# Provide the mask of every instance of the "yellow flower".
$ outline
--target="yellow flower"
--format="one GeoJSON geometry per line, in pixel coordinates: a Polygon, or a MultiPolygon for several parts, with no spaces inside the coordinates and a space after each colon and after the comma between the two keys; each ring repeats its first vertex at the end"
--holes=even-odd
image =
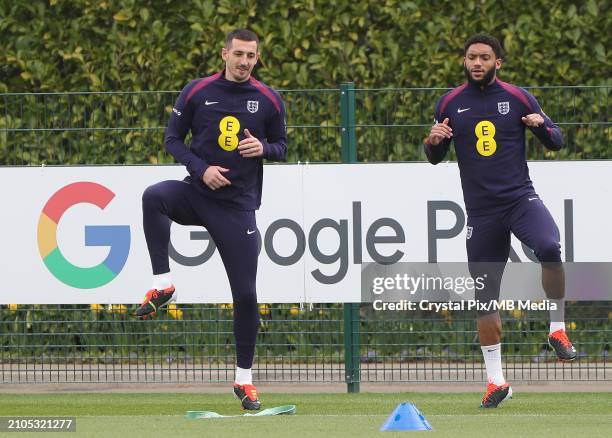
{"type": "Polygon", "coordinates": [[[295,305],[292,305],[290,309],[290,315],[293,316],[297,316],[299,313],[299,307],[295,305]]]}
{"type": "Polygon", "coordinates": [[[16,311],[18,307],[18,305],[16,304],[9,304],[8,306],[9,310],[14,311],[16,311]]]}
{"type": "Polygon", "coordinates": [[[103,310],[104,306],[100,304],[90,304],[90,309],[93,311],[99,311],[103,310]]]}
{"type": "Polygon", "coordinates": [[[121,304],[114,304],[116,305],[110,304],[107,310],[113,313],[121,313],[119,314],[127,313],[127,308],[125,305],[121,304]]]}
{"type": "Polygon", "coordinates": [[[270,313],[270,306],[267,304],[260,304],[260,315],[263,316],[268,316],[270,313]]]}
{"type": "Polygon", "coordinates": [[[172,318],[177,319],[182,319],[183,315],[183,311],[177,308],[177,305],[174,303],[170,303],[168,306],[168,312],[172,318]]]}
{"type": "Polygon", "coordinates": [[[577,328],[577,324],[573,321],[568,324],[568,328],[571,330],[575,330],[577,328]]]}
{"type": "Polygon", "coordinates": [[[513,310],[512,311],[512,316],[517,319],[522,317],[522,311],[519,309],[515,309],[513,310]]]}

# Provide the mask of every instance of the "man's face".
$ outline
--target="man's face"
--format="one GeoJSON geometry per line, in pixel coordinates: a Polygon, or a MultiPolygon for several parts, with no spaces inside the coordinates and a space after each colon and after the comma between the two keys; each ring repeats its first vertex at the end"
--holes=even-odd
{"type": "Polygon", "coordinates": [[[501,67],[502,59],[497,59],[492,47],[486,44],[480,43],[476,43],[469,46],[464,59],[464,67],[467,78],[471,83],[479,86],[486,85],[494,81],[496,75],[496,71],[501,67]]]}
{"type": "Polygon", "coordinates": [[[226,64],[226,79],[236,82],[243,82],[249,79],[252,71],[258,60],[257,41],[244,41],[234,38],[231,43],[230,46],[222,49],[222,58],[226,64]]]}

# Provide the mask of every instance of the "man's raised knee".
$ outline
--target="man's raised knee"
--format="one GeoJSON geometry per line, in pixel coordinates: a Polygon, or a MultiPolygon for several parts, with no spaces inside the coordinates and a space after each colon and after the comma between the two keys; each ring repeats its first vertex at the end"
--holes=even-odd
{"type": "Polygon", "coordinates": [[[143,205],[149,205],[161,202],[161,195],[160,190],[158,184],[155,184],[150,186],[145,189],[142,195],[142,199],[143,205]]]}
{"type": "Polygon", "coordinates": [[[560,245],[558,241],[552,240],[548,240],[539,244],[534,252],[540,262],[545,262],[556,263],[561,262],[561,256],[560,245]]]}

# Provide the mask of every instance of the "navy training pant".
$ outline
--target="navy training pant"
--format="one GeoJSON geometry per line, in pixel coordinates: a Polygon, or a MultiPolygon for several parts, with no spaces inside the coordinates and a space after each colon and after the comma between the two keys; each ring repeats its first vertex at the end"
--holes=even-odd
{"type": "MultiPolygon", "coordinates": [[[[488,215],[469,217],[467,223],[468,228],[466,244],[470,272],[473,278],[486,276],[485,289],[475,295],[479,301],[498,300],[501,281],[504,269],[510,253],[511,233],[532,250],[539,261],[544,264],[557,265],[561,264],[560,236],[558,228],[549,211],[536,194],[522,199],[517,204],[502,212],[488,215]]],[[[482,314],[492,313],[497,310],[478,312],[482,314]]]]}
{"type": "Polygon", "coordinates": [[[204,226],[210,234],[218,249],[228,276],[232,294],[234,319],[233,323],[238,367],[247,369],[252,367],[259,324],[259,312],[256,293],[256,281],[258,250],[255,211],[244,211],[231,208],[204,196],[191,183],[170,180],[161,182],[148,187],[143,194],[143,226],[154,275],[170,272],[168,251],[171,221],[184,225],[204,226]]]}

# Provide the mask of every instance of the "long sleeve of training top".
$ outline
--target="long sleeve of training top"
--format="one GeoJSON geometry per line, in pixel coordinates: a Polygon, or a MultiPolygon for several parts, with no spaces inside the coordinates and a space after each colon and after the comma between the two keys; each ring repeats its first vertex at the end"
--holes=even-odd
{"type": "Polygon", "coordinates": [[[544,123],[537,127],[528,127],[542,144],[547,148],[551,150],[560,150],[564,145],[564,138],[560,129],[542,110],[539,104],[534,96],[525,90],[515,87],[522,92],[527,99],[529,105],[528,107],[533,111],[530,113],[538,113],[543,117],[544,123]]]}
{"type": "MultiPolygon", "coordinates": [[[[521,119],[529,114],[538,113],[544,118],[544,124],[536,128],[530,128],[545,147],[554,150],[560,149],[563,145],[563,136],[560,130],[549,117],[544,114],[534,96],[523,89],[496,79],[493,83],[481,88],[468,82],[452,90],[441,97],[437,103],[434,117],[436,121],[441,122],[448,117],[453,133],[452,141],[456,151],[466,209],[470,215],[488,214],[503,210],[525,196],[535,195],[535,191],[529,176],[525,150],[525,125],[521,119]]],[[[425,143],[424,148],[429,161],[434,164],[441,162],[450,148],[451,139],[446,139],[436,146],[425,143]]]]}
{"type": "Polygon", "coordinates": [[[225,79],[223,71],[214,75],[190,82],[181,92],[171,114],[165,138],[166,149],[176,160],[185,166],[190,176],[187,180],[193,184],[205,195],[242,210],[256,209],[260,206],[263,180],[263,160],[284,161],[287,153],[284,103],[276,91],[252,77],[247,82],[239,83],[225,79]],[[230,169],[223,174],[232,184],[213,191],[201,181],[204,173],[211,164],[230,169]],[[247,158],[241,156],[237,148],[239,142],[245,138],[245,128],[263,144],[263,157],[247,158]],[[190,130],[192,135],[191,145],[185,144],[185,138],[190,130]]]}
{"type": "Polygon", "coordinates": [[[203,173],[210,166],[203,158],[197,155],[184,143],[185,139],[191,128],[195,110],[189,94],[198,81],[193,81],[181,91],[178,99],[173,108],[168,127],[165,136],[165,141],[166,149],[176,160],[185,166],[189,174],[194,178],[202,178],[203,173]]]}

